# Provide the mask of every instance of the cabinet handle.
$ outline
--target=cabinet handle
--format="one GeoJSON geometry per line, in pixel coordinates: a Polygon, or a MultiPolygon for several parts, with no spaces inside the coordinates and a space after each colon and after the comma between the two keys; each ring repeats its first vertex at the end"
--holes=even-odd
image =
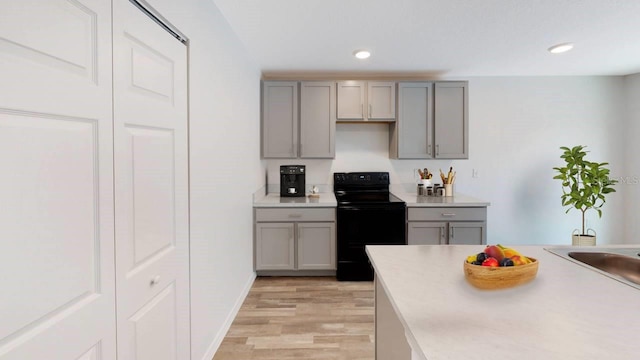
{"type": "Polygon", "coordinates": [[[430,144],[428,145],[428,149],[427,153],[428,155],[432,155],[432,145],[430,144]]]}
{"type": "Polygon", "coordinates": [[[441,229],[441,239],[440,244],[446,244],[446,240],[445,233],[446,230],[444,226],[442,226],[441,229]]]}
{"type": "Polygon", "coordinates": [[[302,216],[302,214],[289,214],[288,217],[291,218],[301,218],[302,216]]]}
{"type": "Polygon", "coordinates": [[[361,103],[361,115],[363,119],[364,117],[364,104],[361,103]]]}
{"type": "Polygon", "coordinates": [[[160,277],[161,276],[157,275],[155,277],[150,280],[150,285],[153,286],[159,283],[160,281],[160,277]]]}
{"type": "Polygon", "coordinates": [[[450,232],[450,239],[454,239],[454,228],[452,226],[449,228],[450,232]]]}
{"type": "Polygon", "coordinates": [[[371,116],[372,112],[372,104],[369,104],[369,118],[371,118],[372,114],[371,116]]]}
{"type": "Polygon", "coordinates": [[[439,154],[439,144],[436,144],[436,156],[440,155],[439,154]]]}
{"type": "Polygon", "coordinates": [[[457,215],[454,213],[442,213],[441,215],[444,217],[453,217],[457,215]]]}

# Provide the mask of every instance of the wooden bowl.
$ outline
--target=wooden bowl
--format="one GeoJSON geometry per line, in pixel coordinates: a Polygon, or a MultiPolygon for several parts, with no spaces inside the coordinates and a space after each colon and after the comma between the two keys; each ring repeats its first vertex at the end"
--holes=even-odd
{"type": "Polygon", "coordinates": [[[514,287],[528,282],[532,280],[536,277],[538,269],[538,263],[537,259],[528,257],[532,262],[528,264],[522,265],[503,267],[490,267],[470,264],[464,261],[464,271],[466,280],[475,287],[488,290],[501,289],[514,287]]]}

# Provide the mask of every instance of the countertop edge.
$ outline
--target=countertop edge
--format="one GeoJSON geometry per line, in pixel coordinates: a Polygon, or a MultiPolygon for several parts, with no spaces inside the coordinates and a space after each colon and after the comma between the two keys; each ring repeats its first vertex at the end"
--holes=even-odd
{"type": "Polygon", "coordinates": [[[392,190],[392,194],[404,201],[408,207],[487,207],[491,205],[491,203],[462,193],[455,193],[453,197],[431,196],[418,196],[417,194],[398,191],[394,192],[392,190]]]}
{"type": "Polygon", "coordinates": [[[276,193],[270,193],[266,195],[254,197],[253,206],[255,208],[333,208],[337,207],[337,202],[333,193],[320,193],[318,198],[312,198],[308,196],[300,197],[281,197],[276,193]]]}

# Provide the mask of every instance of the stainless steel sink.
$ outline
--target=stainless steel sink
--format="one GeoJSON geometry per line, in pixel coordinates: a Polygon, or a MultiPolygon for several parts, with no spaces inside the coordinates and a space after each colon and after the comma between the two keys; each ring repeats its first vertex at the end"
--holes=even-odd
{"type": "Polygon", "coordinates": [[[547,250],[566,259],[589,267],[605,275],[622,282],[630,286],[640,289],[640,247],[626,248],[601,248],[595,247],[586,248],[563,247],[559,248],[547,248],[547,250]]]}

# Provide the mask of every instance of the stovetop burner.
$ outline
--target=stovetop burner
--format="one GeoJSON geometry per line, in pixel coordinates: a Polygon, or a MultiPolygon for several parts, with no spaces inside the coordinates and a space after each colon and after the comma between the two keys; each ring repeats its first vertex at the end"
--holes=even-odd
{"type": "Polygon", "coordinates": [[[353,173],[334,173],[334,192],[338,205],[371,204],[387,204],[400,203],[404,204],[404,202],[389,192],[389,174],[386,172],[357,172],[353,173]]]}

